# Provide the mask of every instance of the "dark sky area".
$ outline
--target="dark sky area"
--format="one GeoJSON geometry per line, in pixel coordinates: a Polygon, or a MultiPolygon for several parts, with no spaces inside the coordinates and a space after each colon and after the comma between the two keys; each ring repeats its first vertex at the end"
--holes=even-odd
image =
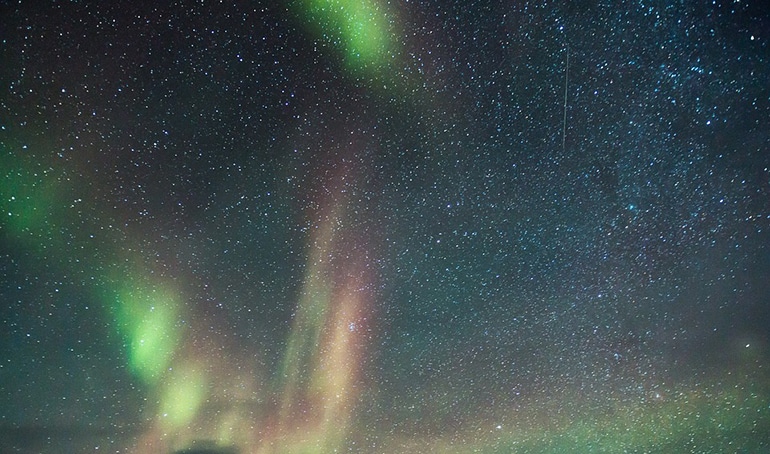
{"type": "Polygon", "coordinates": [[[135,2],[0,1],[0,452],[251,453],[350,452],[370,453],[767,452],[770,447],[770,10],[762,1],[665,1],[589,2],[346,0],[135,2]]]}

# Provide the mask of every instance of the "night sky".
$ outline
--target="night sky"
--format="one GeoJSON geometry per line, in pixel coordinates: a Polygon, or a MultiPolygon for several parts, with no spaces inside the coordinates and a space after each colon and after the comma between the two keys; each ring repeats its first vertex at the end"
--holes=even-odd
{"type": "Polygon", "coordinates": [[[361,0],[106,2],[40,0],[0,2],[0,452],[218,453],[573,453],[769,452],[770,443],[770,11],[762,0],[584,2],[361,0]]]}

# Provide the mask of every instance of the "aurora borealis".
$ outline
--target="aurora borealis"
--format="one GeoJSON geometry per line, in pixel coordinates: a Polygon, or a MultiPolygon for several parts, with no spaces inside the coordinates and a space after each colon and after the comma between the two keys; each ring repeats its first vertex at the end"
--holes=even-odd
{"type": "Polygon", "coordinates": [[[770,71],[770,11],[758,2],[512,2],[297,0],[282,2],[21,2],[0,4],[0,451],[28,453],[91,452],[132,453],[364,453],[767,452],[770,448],[770,71]]]}

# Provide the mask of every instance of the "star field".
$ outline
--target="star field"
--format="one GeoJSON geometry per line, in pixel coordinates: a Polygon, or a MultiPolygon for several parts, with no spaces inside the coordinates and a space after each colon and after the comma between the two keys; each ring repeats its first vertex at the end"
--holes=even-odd
{"type": "Polygon", "coordinates": [[[226,453],[425,452],[765,452],[770,445],[770,280],[770,14],[760,2],[590,2],[579,6],[558,3],[350,0],[194,3],[7,2],[0,6],[0,441],[2,452],[226,453]]]}

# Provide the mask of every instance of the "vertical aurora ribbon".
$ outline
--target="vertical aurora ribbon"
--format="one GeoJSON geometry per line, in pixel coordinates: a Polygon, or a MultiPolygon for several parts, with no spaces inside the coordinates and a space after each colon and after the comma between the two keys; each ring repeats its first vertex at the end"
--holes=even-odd
{"type": "Polygon", "coordinates": [[[278,417],[279,435],[286,452],[334,452],[341,448],[346,439],[361,388],[360,383],[361,362],[367,339],[367,319],[369,278],[359,242],[353,239],[353,228],[347,226],[346,197],[340,192],[332,192],[332,196],[318,216],[318,227],[310,239],[307,271],[279,376],[278,391],[280,404],[278,417]]]}

